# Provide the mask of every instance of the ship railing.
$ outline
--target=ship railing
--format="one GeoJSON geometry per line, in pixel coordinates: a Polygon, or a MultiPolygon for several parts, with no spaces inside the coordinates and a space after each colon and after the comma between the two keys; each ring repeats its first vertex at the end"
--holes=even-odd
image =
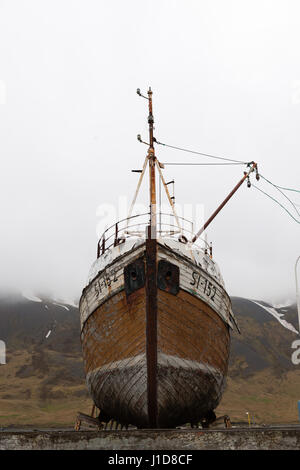
{"type": "MultiPolygon", "coordinates": [[[[97,259],[99,257],[112,248],[122,244],[128,239],[133,238],[145,238],[146,234],[146,228],[150,223],[150,213],[137,214],[120,220],[113,224],[104,231],[99,240],[97,246],[97,259]]],[[[177,222],[179,222],[179,226],[175,223],[173,214],[159,212],[157,215],[157,238],[171,238],[176,239],[185,244],[194,237],[194,224],[189,220],[179,216],[177,218],[177,222]]],[[[207,252],[209,250],[209,246],[205,239],[199,238],[196,243],[197,249],[207,252]]]]}

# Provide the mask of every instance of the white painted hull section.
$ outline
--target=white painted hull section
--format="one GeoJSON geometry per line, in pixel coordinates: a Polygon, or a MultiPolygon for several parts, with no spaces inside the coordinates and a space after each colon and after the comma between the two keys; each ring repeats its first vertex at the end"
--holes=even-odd
{"type": "MultiPolygon", "coordinates": [[[[187,249],[181,249],[181,244],[177,242],[177,251],[167,245],[158,244],[158,260],[164,260],[176,265],[179,267],[180,277],[180,288],[199,298],[211,307],[222,319],[227,324],[232,328],[236,323],[232,312],[230,299],[223,285],[219,282],[223,282],[219,274],[216,272],[215,265],[208,256],[204,257],[196,265],[196,258],[192,259],[187,249]],[[206,266],[205,270],[202,266],[206,266]]],[[[132,249],[127,252],[124,248],[124,254],[118,257],[111,257],[112,262],[104,267],[94,278],[84,290],[80,302],[80,310],[81,330],[88,318],[97,308],[109,298],[124,289],[124,267],[143,255],[145,251],[145,244],[140,244],[136,247],[132,246],[132,249]]]]}

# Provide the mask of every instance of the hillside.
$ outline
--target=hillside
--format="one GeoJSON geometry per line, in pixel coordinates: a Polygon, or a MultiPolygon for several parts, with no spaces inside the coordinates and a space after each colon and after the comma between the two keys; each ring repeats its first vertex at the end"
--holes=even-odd
{"type": "Polygon", "coordinates": [[[76,307],[68,305],[59,305],[45,299],[41,302],[31,301],[21,297],[1,299],[0,306],[0,338],[5,341],[7,349],[7,364],[0,367],[0,425],[13,424],[35,424],[56,425],[73,424],[77,410],[89,412],[90,408],[90,401],[85,384],[79,333],[80,329],[78,311],[76,307]],[[51,329],[50,335],[46,337],[51,329]]]}
{"type": "MultiPolygon", "coordinates": [[[[300,338],[297,334],[285,328],[269,313],[248,299],[232,297],[233,310],[239,323],[241,334],[233,332],[227,387],[217,411],[219,414],[228,413],[232,419],[245,421],[247,411],[256,423],[288,422],[298,422],[298,414],[297,403],[300,398],[300,365],[294,365],[291,360],[292,350],[291,345],[294,340],[300,338]]],[[[283,315],[285,320],[297,328],[298,320],[296,305],[277,309],[278,313],[283,315]]]]}
{"type": "MultiPolygon", "coordinates": [[[[78,309],[74,306],[57,303],[50,299],[29,299],[20,296],[0,299],[0,339],[6,342],[7,350],[7,364],[0,366],[0,426],[11,424],[26,425],[73,425],[77,411],[90,412],[92,404],[85,385],[79,334],[79,320],[78,309]]],[[[298,421],[297,402],[300,398],[300,366],[293,365],[291,361],[291,343],[297,338],[297,334],[283,326],[274,316],[252,301],[242,298],[232,297],[233,309],[239,324],[241,333],[233,332],[227,388],[216,414],[229,414],[233,420],[246,420],[246,410],[256,422],[294,422],[298,421]]],[[[297,328],[297,315],[295,305],[275,310],[280,317],[297,328]]],[[[260,301],[261,305],[268,305],[260,301]]]]}

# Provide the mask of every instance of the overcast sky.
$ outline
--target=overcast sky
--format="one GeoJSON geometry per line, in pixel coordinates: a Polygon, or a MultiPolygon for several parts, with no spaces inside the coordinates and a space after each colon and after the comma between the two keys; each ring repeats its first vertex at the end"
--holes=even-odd
{"type": "MultiPolygon", "coordinates": [[[[150,84],[154,92],[155,136],[162,142],[245,161],[257,160],[262,174],[278,185],[299,188],[300,117],[300,3],[296,0],[127,0],[104,1],[82,0],[0,0],[0,112],[1,198],[0,282],[2,290],[15,289],[46,293],[66,299],[79,298],[91,264],[95,257],[100,208],[104,204],[118,204],[118,197],[132,198],[138,178],[130,169],[141,168],[147,148],[135,140],[138,133],[147,138],[147,102],[135,94],[137,86],[145,92],[150,84]]],[[[299,226],[281,208],[256,190],[244,185],[211,225],[207,233],[214,246],[214,254],[223,274],[229,294],[276,301],[295,299],[294,263],[300,253],[299,226]]],[[[243,166],[200,167],[165,167],[165,178],[176,180],[176,202],[183,204],[202,204],[207,218],[243,175],[243,166]]],[[[161,161],[210,161],[203,158],[159,147],[156,154],[161,161]]],[[[257,185],[271,194],[282,197],[263,181],[257,185]]],[[[300,195],[294,192],[293,199],[300,204],[300,195]]]]}

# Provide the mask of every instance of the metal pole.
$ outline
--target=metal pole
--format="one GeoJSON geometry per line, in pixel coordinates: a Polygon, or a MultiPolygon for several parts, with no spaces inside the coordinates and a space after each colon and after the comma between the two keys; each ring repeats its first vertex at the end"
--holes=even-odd
{"type": "Polygon", "coordinates": [[[149,148],[148,152],[150,187],[150,226],[147,227],[146,252],[146,277],[145,281],[146,297],[146,349],[147,371],[147,384],[148,406],[149,428],[157,428],[158,409],[157,394],[157,297],[157,258],[156,225],[156,191],[155,170],[156,160],[154,148],[153,127],[154,121],[152,111],[152,91],[150,87],[148,91],[149,111],[148,121],[149,127],[149,148]]]}
{"type": "Polygon", "coordinates": [[[300,257],[299,255],[298,257],[295,264],[295,272],[296,290],[296,298],[298,314],[299,333],[300,335],[300,302],[299,289],[298,282],[297,269],[297,265],[299,261],[300,257]]]}
{"type": "Polygon", "coordinates": [[[152,109],[152,91],[150,86],[148,91],[149,113],[148,119],[149,129],[149,149],[148,153],[149,165],[150,190],[150,218],[151,234],[151,238],[156,239],[156,192],[155,169],[155,160],[156,160],[154,148],[153,130],[154,126],[154,121],[152,109]]]}
{"type": "Polygon", "coordinates": [[[253,162],[253,165],[248,172],[244,172],[244,176],[234,188],[226,198],[211,216],[203,226],[192,239],[192,243],[194,243],[205,230],[212,221],[225,205],[235,193],[243,183],[250,174],[251,173],[257,168],[257,164],[253,162]]]}
{"type": "Polygon", "coordinates": [[[161,211],[161,202],[162,198],[161,191],[161,178],[159,178],[159,234],[160,238],[162,236],[162,232],[161,227],[162,227],[161,214],[162,216],[161,211]]]}
{"type": "Polygon", "coordinates": [[[164,179],[162,172],[160,168],[159,163],[156,158],[156,163],[161,181],[162,181],[166,194],[170,205],[174,216],[178,227],[181,232],[182,232],[182,228],[179,221],[176,211],[174,203],[170,196],[167,185],[164,179]]]}
{"type": "Polygon", "coordinates": [[[135,204],[139,191],[144,175],[147,166],[148,158],[149,157],[146,157],[144,163],[141,175],[140,176],[135,194],[132,202],[130,208],[127,218],[127,222],[126,229],[128,226],[129,220],[131,216],[133,208],[135,204]]]}

